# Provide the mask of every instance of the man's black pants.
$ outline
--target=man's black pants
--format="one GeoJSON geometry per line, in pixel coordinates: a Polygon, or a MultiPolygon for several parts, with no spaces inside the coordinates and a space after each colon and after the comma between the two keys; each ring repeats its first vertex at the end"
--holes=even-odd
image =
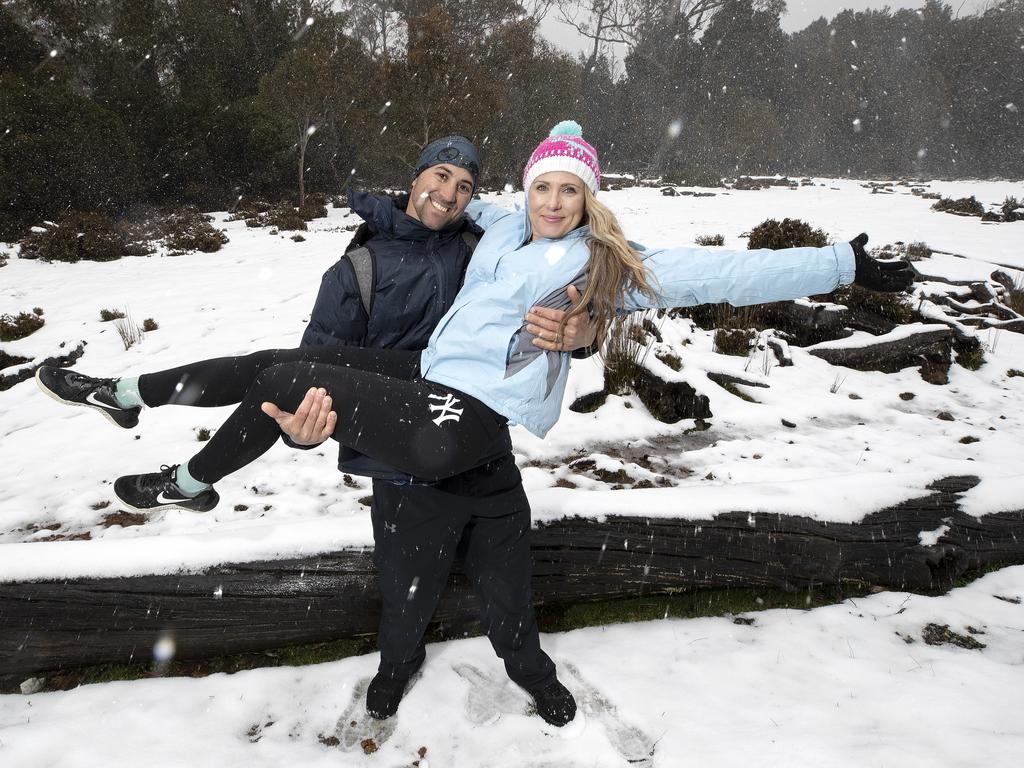
{"type": "Polygon", "coordinates": [[[555,664],[540,647],[530,588],[531,562],[529,546],[530,510],[520,483],[511,491],[493,497],[465,496],[431,486],[399,485],[375,479],[372,515],[376,560],[383,606],[379,637],[381,660],[379,670],[389,677],[408,677],[419,667],[425,656],[423,635],[445,587],[453,560],[460,554],[480,603],[480,619],[496,654],[504,661],[508,676],[523,688],[537,688],[555,677],[555,664]]]}

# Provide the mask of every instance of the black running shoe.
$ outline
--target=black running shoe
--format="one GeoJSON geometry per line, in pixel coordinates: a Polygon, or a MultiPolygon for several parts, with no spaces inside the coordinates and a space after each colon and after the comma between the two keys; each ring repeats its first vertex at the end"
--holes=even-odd
{"type": "Polygon", "coordinates": [[[89,407],[99,412],[117,426],[128,429],[136,427],[139,420],[140,407],[123,408],[117,405],[115,390],[118,379],[97,379],[70,370],[48,366],[42,366],[36,370],[35,379],[43,391],[52,398],[64,404],[89,407]]]}
{"type": "Polygon", "coordinates": [[[371,681],[367,690],[366,701],[366,710],[373,719],[384,720],[395,714],[410,682],[411,677],[390,678],[378,672],[371,681]]]}
{"type": "Polygon", "coordinates": [[[558,727],[563,727],[572,721],[575,717],[577,708],[575,700],[571,693],[557,678],[553,678],[551,682],[539,689],[528,689],[527,691],[534,699],[538,713],[548,724],[558,727]]]}
{"type": "Polygon", "coordinates": [[[114,492],[123,503],[138,511],[146,511],[156,509],[181,509],[189,511],[204,512],[214,508],[219,501],[219,496],[213,488],[203,491],[195,496],[189,496],[181,491],[175,480],[175,472],[178,465],[170,466],[164,465],[160,472],[119,477],[114,484],[114,492]]]}

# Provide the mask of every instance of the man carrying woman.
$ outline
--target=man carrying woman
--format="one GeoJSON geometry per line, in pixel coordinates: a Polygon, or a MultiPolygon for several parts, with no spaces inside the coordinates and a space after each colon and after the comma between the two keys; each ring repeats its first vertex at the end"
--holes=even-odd
{"type": "MultiPolygon", "coordinates": [[[[736,252],[695,248],[649,249],[627,241],[613,213],[596,199],[601,180],[597,153],[574,122],[559,125],[535,150],[525,168],[526,212],[512,212],[492,206],[471,206],[469,215],[486,230],[467,268],[465,283],[422,353],[346,346],[267,350],[239,357],[213,359],[137,377],[137,399],[115,400],[118,407],[158,406],[172,403],[208,406],[239,404],[223,425],[196,455],[166,472],[119,477],[114,490],[125,503],[140,509],[154,508],[161,496],[198,499],[198,507],[211,508],[218,500],[212,484],[259,457],[278,439],[280,413],[293,414],[311,389],[324,389],[331,398],[322,431],[347,446],[417,478],[440,482],[507,455],[507,424],[520,424],[542,438],[559,417],[569,367],[569,354],[536,347],[537,334],[523,318],[535,305],[567,311],[566,319],[588,313],[600,345],[615,314],[653,307],[691,306],[704,303],[756,304],[827,292],[852,281],[873,289],[901,290],[910,284],[912,271],[902,262],[877,262],[864,252],[865,236],[831,247],[736,252]],[[570,284],[579,288],[581,299],[570,304],[565,292],[570,284]]],[[[98,396],[81,376],[71,393],[70,375],[55,369],[41,369],[37,380],[54,396],[75,404],[98,396]]],[[[554,331],[540,331],[548,343],[557,342],[565,321],[554,331]]]]}

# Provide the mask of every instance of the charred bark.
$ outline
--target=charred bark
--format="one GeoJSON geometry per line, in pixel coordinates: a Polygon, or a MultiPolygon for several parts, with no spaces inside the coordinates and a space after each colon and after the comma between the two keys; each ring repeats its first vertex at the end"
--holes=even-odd
{"type": "Polygon", "coordinates": [[[951,357],[953,333],[946,327],[931,326],[909,335],[892,338],[881,337],[865,339],[862,344],[839,347],[822,346],[809,348],[807,352],[824,360],[829,363],[864,371],[879,371],[890,373],[906,367],[921,366],[922,377],[930,383],[946,384],[951,357]]]}
{"type": "MultiPolygon", "coordinates": [[[[931,494],[875,513],[856,524],[829,523],[805,517],[770,514],[727,513],[710,520],[610,517],[605,520],[569,519],[539,526],[532,534],[534,593],[538,604],[559,604],[715,587],[768,587],[788,590],[850,582],[896,589],[931,591],[948,589],[965,572],[987,566],[1021,561],[1024,556],[1024,510],[974,518],[959,510],[958,495],[978,482],[976,478],[951,478],[934,484],[931,494]],[[921,532],[933,532],[936,544],[922,543],[921,532]]],[[[196,659],[372,634],[376,629],[380,609],[370,551],[341,551],[313,558],[226,565],[191,574],[0,584],[0,676],[17,676],[93,663],[150,660],[155,641],[167,632],[175,638],[178,659],[196,659]]],[[[474,619],[477,605],[465,577],[456,571],[434,620],[455,625],[474,619]]]]}

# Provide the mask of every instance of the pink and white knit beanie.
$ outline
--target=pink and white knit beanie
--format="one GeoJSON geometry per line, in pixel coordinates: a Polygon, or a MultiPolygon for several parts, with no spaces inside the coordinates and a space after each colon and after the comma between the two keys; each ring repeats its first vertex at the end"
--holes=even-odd
{"type": "Polygon", "coordinates": [[[524,170],[523,183],[524,190],[528,191],[533,181],[542,174],[554,171],[564,171],[577,175],[596,196],[600,186],[600,173],[598,157],[595,149],[583,139],[581,126],[573,120],[566,120],[557,124],[533,152],[524,170]]]}

